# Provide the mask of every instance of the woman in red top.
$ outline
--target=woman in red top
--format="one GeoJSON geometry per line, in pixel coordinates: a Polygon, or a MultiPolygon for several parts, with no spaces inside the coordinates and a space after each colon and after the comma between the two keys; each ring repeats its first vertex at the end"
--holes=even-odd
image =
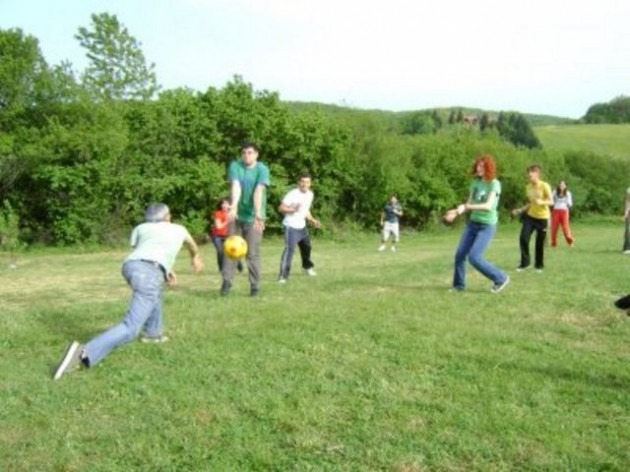
{"type": "MultiPolygon", "coordinates": [[[[210,236],[217,252],[217,261],[219,272],[221,272],[223,267],[224,255],[223,244],[228,235],[229,223],[229,214],[230,204],[229,199],[225,198],[219,201],[217,209],[214,213],[213,218],[213,224],[210,236]]],[[[238,263],[238,269],[241,273],[243,269],[241,261],[240,260],[238,263]]]]}

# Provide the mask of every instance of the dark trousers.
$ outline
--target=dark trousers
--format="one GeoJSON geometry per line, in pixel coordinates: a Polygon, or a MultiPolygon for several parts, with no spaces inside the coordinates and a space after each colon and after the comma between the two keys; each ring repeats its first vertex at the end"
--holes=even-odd
{"type": "Polygon", "coordinates": [[[215,247],[217,256],[217,264],[220,273],[222,271],[224,259],[224,251],[223,247],[226,237],[219,236],[215,235],[212,235],[212,242],[215,247]]]}
{"type": "MultiPolygon", "coordinates": [[[[254,228],[253,223],[236,222],[230,223],[228,233],[230,235],[237,234],[242,236],[246,241],[248,246],[248,250],[246,258],[250,288],[258,290],[260,284],[261,264],[260,247],[262,240],[262,233],[254,228]]],[[[222,274],[224,286],[231,286],[234,275],[234,268],[238,266],[238,262],[225,257],[223,261],[222,274]]]]}
{"type": "Polygon", "coordinates": [[[626,251],[630,250],[630,218],[627,218],[625,222],[625,229],[624,238],[623,251],[626,251]]]}
{"type": "Polygon", "coordinates": [[[522,227],[519,240],[521,256],[520,267],[525,267],[529,266],[531,262],[530,257],[529,245],[532,233],[536,231],[535,246],[535,267],[538,269],[544,269],[544,247],[548,224],[548,220],[535,218],[534,218],[526,214],[523,217],[522,227]]]}
{"type": "Polygon", "coordinates": [[[296,246],[299,247],[302,263],[302,267],[305,269],[310,269],[314,267],[314,264],[311,259],[311,252],[312,248],[310,238],[310,236],[306,227],[302,229],[296,229],[286,226],[285,229],[285,246],[282,254],[280,266],[280,273],[279,277],[286,279],[289,277],[293,258],[296,246]]]}
{"type": "MultiPolygon", "coordinates": [[[[217,255],[217,263],[219,272],[222,272],[225,258],[224,251],[224,244],[226,237],[216,235],[212,235],[212,242],[215,247],[217,255]]],[[[237,261],[237,267],[240,273],[243,270],[242,261],[237,261]]]]}

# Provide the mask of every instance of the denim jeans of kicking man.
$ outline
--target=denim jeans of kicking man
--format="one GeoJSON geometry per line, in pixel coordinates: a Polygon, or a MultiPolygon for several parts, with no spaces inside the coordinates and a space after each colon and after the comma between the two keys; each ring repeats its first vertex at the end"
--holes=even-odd
{"type": "Polygon", "coordinates": [[[465,289],[466,265],[467,258],[471,265],[487,278],[496,284],[503,284],[507,278],[506,274],[490,263],[483,259],[484,254],[496,231],[496,225],[492,225],[477,223],[470,221],[467,225],[461,238],[455,257],[455,269],[453,283],[453,287],[461,290],[465,289]]]}
{"type": "Polygon", "coordinates": [[[124,318],[121,323],[98,336],[86,344],[85,349],[90,368],[95,366],[114,349],[133,340],[142,330],[149,337],[158,337],[162,335],[162,321],[163,311],[162,307],[165,282],[165,277],[163,269],[151,262],[131,260],[124,263],[122,269],[122,273],[133,292],[131,302],[124,318]]]}

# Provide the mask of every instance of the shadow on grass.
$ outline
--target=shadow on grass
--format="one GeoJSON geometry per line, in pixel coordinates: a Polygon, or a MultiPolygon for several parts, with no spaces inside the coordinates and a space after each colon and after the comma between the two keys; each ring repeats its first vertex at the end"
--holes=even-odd
{"type": "Polygon", "coordinates": [[[500,370],[507,370],[522,374],[536,374],[555,379],[567,382],[571,382],[594,386],[621,391],[630,391],[630,378],[626,375],[613,373],[603,372],[599,375],[581,370],[574,369],[570,366],[560,365],[529,365],[511,360],[504,362],[495,362],[490,359],[485,357],[471,355],[466,358],[491,370],[495,369],[500,370]]]}
{"type": "Polygon", "coordinates": [[[105,312],[96,317],[94,313],[88,311],[80,312],[65,310],[53,310],[39,315],[35,317],[36,321],[43,326],[46,331],[52,333],[60,335],[69,341],[74,340],[85,342],[106,329],[120,322],[124,316],[124,310],[117,314],[117,317],[112,316],[108,316],[106,321],[102,320],[106,317],[105,312]],[[109,323],[108,327],[103,327],[109,323]]]}

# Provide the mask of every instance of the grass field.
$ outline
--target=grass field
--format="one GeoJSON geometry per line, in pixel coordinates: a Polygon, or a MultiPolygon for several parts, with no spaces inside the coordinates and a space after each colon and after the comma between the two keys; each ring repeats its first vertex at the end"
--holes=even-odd
{"type": "Polygon", "coordinates": [[[309,279],[297,271],[285,287],[275,284],[281,241],[268,239],[264,245],[264,283],[262,297],[250,300],[245,276],[238,278],[230,298],[218,297],[219,279],[210,245],[204,247],[206,271],[193,276],[184,253],[177,263],[181,286],[165,296],[166,330],[172,341],[162,345],[130,344],[113,353],[98,367],[53,381],[50,376],[69,339],[85,341],[120,320],[130,296],[119,272],[123,251],[80,254],[43,252],[21,256],[16,269],[0,268],[0,373],[0,471],[218,470],[448,471],[493,470],[628,470],[630,457],[630,318],[615,310],[611,301],[629,291],[630,256],[621,255],[622,226],[602,225],[575,225],[576,248],[548,249],[546,272],[514,272],[517,261],[517,226],[501,227],[487,258],[508,270],[513,282],[500,294],[489,293],[490,283],[471,270],[466,293],[449,293],[453,254],[462,228],[405,236],[398,252],[377,253],[378,237],[359,236],[344,242],[316,241],[314,256],[319,276],[309,279]]]}
{"type": "Polygon", "coordinates": [[[598,154],[607,155],[620,158],[630,159],[630,124],[622,124],[618,125],[606,124],[597,125],[589,124],[582,125],[535,126],[535,133],[541,141],[544,149],[558,150],[563,151],[572,150],[591,151],[598,154]]]}

